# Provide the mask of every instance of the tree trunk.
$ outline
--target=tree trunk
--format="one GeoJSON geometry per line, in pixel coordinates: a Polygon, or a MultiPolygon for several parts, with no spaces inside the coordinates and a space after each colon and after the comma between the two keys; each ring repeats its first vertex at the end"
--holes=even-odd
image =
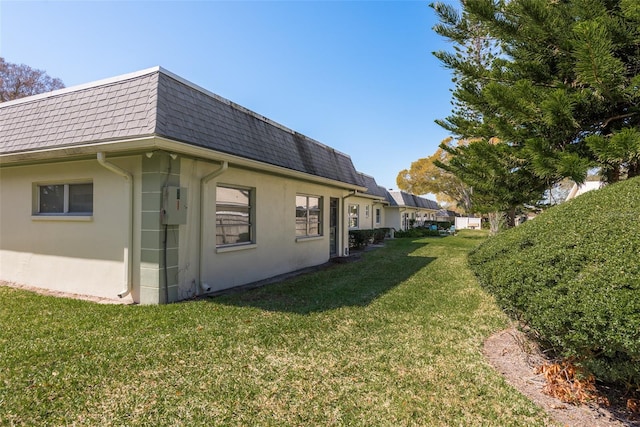
{"type": "Polygon", "coordinates": [[[515,207],[511,207],[506,213],[506,224],[508,228],[512,228],[515,227],[515,207]]]}
{"type": "Polygon", "coordinates": [[[494,235],[498,233],[500,229],[501,223],[503,222],[504,214],[501,212],[492,212],[488,214],[488,215],[490,227],[490,231],[491,235],[494,235]]]}

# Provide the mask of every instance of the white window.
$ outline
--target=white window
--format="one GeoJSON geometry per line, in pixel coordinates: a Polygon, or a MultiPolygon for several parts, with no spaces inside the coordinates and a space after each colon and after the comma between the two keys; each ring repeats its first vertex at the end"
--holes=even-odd
{"type": "Polygon", "coordinates": [[[381,210],[380,208],[376,208],[375,211],[375,220],[376,224],[380,224],[381,222],[381,210]]]}
{"type": "Polygon", "coordinates": [[[88,183],[47,184],[37,185],[37,195],[36,214],[43,215],[78,215],[80,216],[93,214],[93,183],[88,183]]]}
{"type": "Polygon", "coordinates": [[[254,190],[247,188],[241,188],[222,186],[216,187],[216,245],[220,246],[253,243],[254,239],[253,215],[254,195],[254,190]]]}
{"type": "Polygon", "coordinates": [[[296,195],[296,236],[318,236],[322,235],[322,198],[318,196],[302,195],[296,195]]]}
{"type": "Polygon", "coordinates": [[[367,205],[365,207],[365,217],[368,219],[370,216],[370,207],[371,206],[367,205]]]}
{"type": "Polygon", "coordinates": [[[403,220],[402,222],[403,224],[402,229],[406,230],[410,228],[410,218],[409,213],[403,213],[402,216],[403,216],[403,220]]]}
{"type": "Polygon", "coordinates": [[[359,226],[359,205],[355,204],[351,204],[348,206],[349,224],[349,228],[358,228],[359,226]]]}

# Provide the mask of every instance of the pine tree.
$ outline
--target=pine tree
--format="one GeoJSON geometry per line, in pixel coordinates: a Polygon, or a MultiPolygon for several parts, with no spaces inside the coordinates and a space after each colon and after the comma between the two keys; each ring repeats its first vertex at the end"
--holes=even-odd
{"type": "Polygon", "coordinates": [[[436,161],[437,166],[455,175],[471,188],[471,201],[474,212],[484,214],[494,214],[503,211],[507,216],[507,226],[515,226],[515,214],[518,207],[540,197],[545,189],[543,183],[536,179],[526,163],[518,155],[518,149],[505,143],[493,139],[488,141],[482,140],[453,147],[441,143],[440,147],[451,154],[448,164],[436,161]],[[531,184],[538,181],[537,186],[531,184]]]}
{"type": "Polygon", "coordinates": [[[588,167],[596,162],[604,166],[611,182],[626,174],[624,168],[633,167],[633,161],[623,160],[616,162],[602,154],[607,145],[629,139],[630,131],[640,127],[640,7],[635,0],[571,0],[559,1],[537,0],[464,0],[461,16],[441,4],[432,5],[442,22],[434,30],[459,46],[467,46],[476,36],[464,32],[472,25],[484,31],[501,50],[491,56],[482,69],[474,58],[442,52],[435,53],[453,73],[456,86],[454,93],[455,102],[464,105],[464,110],[455,107],[453,114],[439,123],[459,138],[497,138],[518,150],[516,155],[528,164],[536,179],[544,181],[548,187],[567,176],[577,182],[584,181],[588,167]]]}

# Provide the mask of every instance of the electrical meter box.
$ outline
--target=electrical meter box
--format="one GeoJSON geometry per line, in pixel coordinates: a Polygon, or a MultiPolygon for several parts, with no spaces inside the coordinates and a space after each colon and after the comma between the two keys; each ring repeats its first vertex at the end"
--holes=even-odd
{"type": "Polygon", "coordinates": [[[163,189],[163,206],[162,225],[178,225],[187,223],[187,188],[183,187],[168,186],[163,189]]]}

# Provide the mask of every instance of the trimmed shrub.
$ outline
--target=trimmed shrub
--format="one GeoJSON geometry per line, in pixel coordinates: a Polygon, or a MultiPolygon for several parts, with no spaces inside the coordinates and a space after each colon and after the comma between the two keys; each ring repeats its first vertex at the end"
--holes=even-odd
{"type": "Polygon", "coordinates": [[[373,243],[375,244],[383,242],[390,230],[390,228],[378,228],[373,230],[373,243]]]}
{"type": "Polygon", "coordinates": [[[379,243],[383,242],[389,232],[390,228],[379,228],[371,230],[349,230],[349,249],[360,249],[366,246],[370,243],[379,243]]]}
{"type": "Polygon", "coordinates": [[[350,249],[358,249],[362,248],[366,246],[370,243],[372,239],[374,234],[374,230],[349,230],[349,245],[350,249]]]}
{"type": "Polygon", "coordinates": [[[395,232],[395,237],[404,237],[417,238],[433,236],[438,236],[440,235],[438,230],[433,230],[429,227],[417,227],[404,230],[400,230],[395,232]]]}
{"type": "Polygon", "coordinates": [[[499,304],[511,317],[523,322],[562,356],[574,357],[601,381],[640,386],[640,226],[640,178],[635,178],[595,191],[589,192],[569,202],[552,208],[535,219],[490,238],[470,254],[469,261],[481,284],[496,297],[499,304]]]}

